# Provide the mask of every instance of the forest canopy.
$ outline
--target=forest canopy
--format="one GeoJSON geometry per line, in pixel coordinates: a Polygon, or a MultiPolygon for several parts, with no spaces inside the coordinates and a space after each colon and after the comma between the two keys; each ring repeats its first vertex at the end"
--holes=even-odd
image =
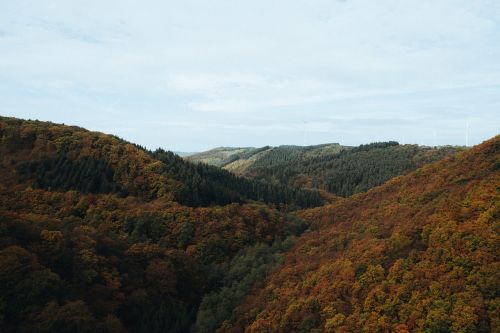
{"type": "MultiPolygon", "coordinates": [[[[313,148],[307,155],[291,146],[265,161],[263,181],[237,175],[217,167],[192,163],[164,150],[150,151],[115,137],[70,126],[0,117],[0,332],[7,332],[311,332],[494,332],[500,328],[499,306],[498,224],[500,220],[500,136],[474,148],[454,155],[445,150],[422,149],[390,142],[366,145],[346,150],[335,146],[336,153],[327,158],[313,148]],[[301,189],[304,169],[290,174],[290,183],[265,178],[269,165],[279,171],[282,166],[306,168],[310,162],[313,176],[317,164],[341,178],[335,183],[349,191],[364,183],[371,191],[346,198],[338,198],[323,206],[318,191],[301,189]],[[410,172],[418,155],[419,162],[447,156],[441,160],[410,172]],[[392,175],[411,172],[378,185],[376,175],[392,175]],[[366,183],[348,175],[367,172],[375,181],[366,183]],[[326,165],[350,165],[330,171],[326,165]],[[390,169],[370,174],[369,170],[390,169]],[[393,166],[412,165],[409,169],[393,166]]],[[[321,150],[333,149],[327,144],[321,150]]]]}
{"type": "Polygon", "coordinates": [[[322,190],[338,196],[347,197],[357,193],[362,193],[396,176],[403,175],[424,165],[441,159],[464,149],[460,147],[425,147],[414,145],[402,145],[394,141],[388,141],[361,145],[357,147],[343,146],[336,144],[327,144],[312,146],[287,146],[255,148],[219,148],[206,152],[188,156],[187,160],[195,162],[216,165],[242,176],[252,179],[263,179],[270,183],[296,187],[322,190]]]}

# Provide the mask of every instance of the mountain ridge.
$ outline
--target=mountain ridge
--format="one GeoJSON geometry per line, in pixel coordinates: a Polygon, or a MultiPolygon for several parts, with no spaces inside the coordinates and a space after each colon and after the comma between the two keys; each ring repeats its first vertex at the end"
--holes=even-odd
{"type": "Polygon", "coordinates": [[[500,291],[499,287],[498,236],[500,217],[500,135],[469,150],[425,166],[407,175],[397,177],[380,186],[332,205],[303,211],[298,214],[309,222],[313,229],[301,237],[296,245],[288,254],[283,265],[266,280],[262,287],[257,287],[241,308],[234,311],[233,319],[222,326],[220,332],[258,332],[262,331],[285,332],[295,331],[354,332],[367,331],[424,332],[494,332],[500,328],[498,301],[500,291]]]}
{"type": "MultiPolygon", "coordinates": [[[[398,165],[412,156],[421,156],[422,163],[435,158],[440,160],[399,175],[378,186],[371,184],[367,191],[342,198],[329,193],[328,205],[299,210],[292,203],[303,195],[291,187],[263,186],[249,179],[240,178],[215,166],[188,163],[176,154],[162,150],[151,151],[116,137],[65,125],[0,117],[0,331],[5,332],[103,332],[114,333],[137,332],[332,332],[487,332],[499,329],[499,263],[497,255],[500,212],[500,135],[470,150],[432,155],[391,142],[364,145],[334,156],[333,161],[352,161],[348,174],[398,165]],[[373,158],[388,158],[390,163],[371,163],[373,158]]],[[[281,167],[305,156],[311,165],[328,166],[314,148],[303,153],[292,146],[283,146],[260,164],[281,167]]]]}
{"type": "Polygon", "coordinates": [[[353,194],[363,192],[388,180],[393,177],[410,172],[427,163],[432,162],[465,149],[464,147],[445,146],[439,147],[429,147],[413,145],[402,145],[393,141],[361,145],[356,147],[344,146],[336,143],[307,146],[284,145],[276,147],[267,146],[260,148],[218,148],[188,157],[189,161],[214,165],[250,179],[263,179],[267,182],[295,187],[314,189],[335,195],[347,197],[353,194]]]}
{"type": "Polygon", "coordinates": [[[13,185],[15,179],[30,181],[31,185],[46,189],[50,187],[68,190],[70,186],[78,185],[75,189],[91,191],[110,191],[107,184],[114,183],[115,187],[112,191],[121,192],[123,196],[130,194],[148,199],[164,196],[184,204],[194,206],[202,206],[259,200],[278,205],[318,205],[323,202],[318,193],[245,179],[214,167],[191,164],[174,154],[160,149],[153,152],[114,136],[86,130],[80,127],[61,125],[47,122],[20,120],[13,118],[0,118],[0,129],[3,139],[3,155],[11,158],[3,170],[3,177],[13,185]],[[128,158],[121,159],[126,153],[128,158]],[[96,184],[87,186],[89,182],[96,184]],[[37,140],[43,143],[37,145],[37,140]]]}
{"type": "Polygon", "coordinates": [[[205,298],[225,287],[235,270],[245,272],[246,284],[236,285],[234,301],[235,306],[248,290],[247,285],[262,278],[265,273],[280,262],[282,254],[306,227],[304,222],[266,204],[232,195],[219,196],[212,191],[227,189],[233,191],[250,186],[249,190],[259,190],[260,185],[246,180],[242,182],[233,175],[218,169],[190,164],[172,153],[161,151],[151,152],[112,136],[63,125],[1,117],[0,122],[0,332],[20,332],[187,332],[195,325],[200,305],[205,298]],[[242,262],[254,261],[255,252],[268,258],[240,268],[242,262]],[[201,200],[190,206],[181,203],[196,198],[201,200]],[[208,206],[202,205],[207,198],[208,206]]]}

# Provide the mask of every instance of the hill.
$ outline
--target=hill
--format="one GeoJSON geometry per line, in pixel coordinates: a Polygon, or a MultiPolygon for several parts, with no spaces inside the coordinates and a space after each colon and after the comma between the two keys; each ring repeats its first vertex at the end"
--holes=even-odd
{"type": "Polygon", "coordinates": [[[42,189],[75,190],[86,193],[113,193],[123,196],[131,195],[147,200],[162,197],[169,198],[182,204],[195,207],[216,204],[223,205],[236,202],[240,203],[252,200],[278,205],[306,207],[318,206],[323,202],[317,192],[266,183],[259,180],[255,181],[236,176],[219,168],[189,163],[173,153],[158,149],[154,153],[115,137],[85,130],[81,128],[34,121],[25,121],[9,118],[0,118],[0,133],[2,137],[2,152],[6,159],[0,175],[12,185],[18,180],[22,183],[27,182],[33,187],[42,189]]]}
{"type": "MultiPolygon", "coordinates": [[[[230,284],[234,293],[228,306],[236,306],[255,282],[264,277],[270,269],[278,264],[295,239],[306,227],[302,219],[291,217],[263,203],[276,200],[265,191],[277,188],[240,178],[214,167],[192,165],[172,153],[159,150],[151,152],[115,137],[71,126],[1,117],[0,122],[0,332],[186,332],[195,324],[200,305],[207,296],[212,298],[230,284]],[[250,200],[254,196],[262,202],[250,200]],[[244,282],[237,278],[245,275],[244,282]]],[[[284,201],[277,200],[275,205],[289,205],[284,201]]],[[[296,198],[291,193],[285,199],[296,198]]]]}
{"type": "MultiPolygon", "coordinates": [[[[316,332],[320,331],[359,332],[486,332],[499,330],[499,271],[498,252],[500,161],[500,137],[389,181],[364,193],[347,198],[334,197],[329,205],[290,213],[291,208],[316,206],[315,191],[299,191],[293,187],[239,177],[218,167],[187,162],[176,154],[162,150],[150,151],[118,138],[72,126],[0,117],[0,332],[216,332],[316,332]]],[[[340,146],[325,145],[304,153],[291,146],[280,148],[263,164],[281,166],[292,156],[311,156],[340,146]]],[[[383,143],[342,150],[336,155],[360,154],[369,165],[372,157],[400,146],[394,143],[383,143]]]]}
{"type": "MultiPolygon", "coordinates": [[[[197,163],[201,162],[203,163],[220,167],[223,167],[237,160],[245,160],[258,153],[257,148],[249,147],[238,148],[228,147],[218,147],[205,152],[196,153],[189,156],[187,156],[187,160],[197,163]]],[[[265,150],[270,149],[267,147],[262,148],[265,150]]]]}
{"type": "Polygon", "coordinates": [[[232,319],[225,322],[219,332],[496,332],[500,331],[500,264],[499,260],[500,196],[500,135],[470,150],[426,166],[408,175],[396,178],[379,187],[328,206],[303,211],[299,214],[310,222],[313,229],[301,237],[296,245],[288,254],[283,265],[267,279],[265,284],[255,289],[244,305],[234,311],[232,319]]]}
{"type": "Polygon", "coordinates": [[[341,146],[337,144],[328,144],[312,146],[287,146],[255,148],[219,148],[206,152],[192,155],[187,159],[194,162],[201,162],[221,167],[238,175],[253,179],[262,179],[271,184],[280,184],[295,188],[312,188],[326,191],[335,195],[345,197],[366,191],[385,182],[393,177],[408,173],[428,163],[436,161],[464,149],[459,147],[445,147],[433,148],[414,145],[400,145],[396,142],[380,142],[355,147],[341,146]]]}

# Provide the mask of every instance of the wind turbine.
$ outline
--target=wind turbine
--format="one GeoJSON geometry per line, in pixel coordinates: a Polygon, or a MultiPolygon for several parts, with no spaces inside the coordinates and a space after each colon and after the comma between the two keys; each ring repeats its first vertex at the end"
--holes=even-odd
{"type": "Polygon", "coordinates": [[[307,121],[304,120],[303,122],[304,126],[303,137],[303,146],[306,146],[307,144],[307,121]]]}
{"type": "Polygon", "coordinates": [[[465,146],[468,147],[469,145],[469,122],[467,119],[466,121],[465,138],[465,146]]]}

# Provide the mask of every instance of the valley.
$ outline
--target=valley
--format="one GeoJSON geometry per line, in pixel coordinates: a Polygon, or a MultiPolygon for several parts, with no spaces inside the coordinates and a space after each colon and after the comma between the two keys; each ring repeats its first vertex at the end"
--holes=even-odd
{"type": "Polygon", "coordinates": [[[473,148],[453,147],[431,148],[387,142],[348,147],[332,144],[303,147],[292,146],[234,149],[220,149],[183,158],[162,149],[152,151],[119,138],[73,126],[0,117],[0,331],[5,332],[376,332],[494,332],[500,328],[498,301],[499,288],[498,233],[500,218],[500,136],[473,148]]]}

